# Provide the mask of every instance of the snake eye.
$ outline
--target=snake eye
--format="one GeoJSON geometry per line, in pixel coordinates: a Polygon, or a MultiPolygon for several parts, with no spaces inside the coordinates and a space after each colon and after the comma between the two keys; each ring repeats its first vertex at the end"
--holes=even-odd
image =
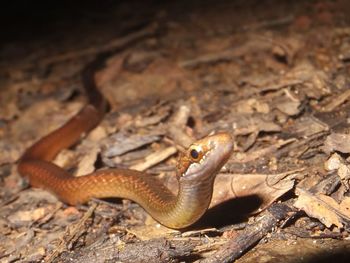
{"type": "Polygon", "coordinates": [[[199,153],[194,149],[192,149],[190,153],[192,158],[195,159],[197,159],[199,157],[199,153]]]}
{"type": "Polygon", "coordinates": [[[190,157],[192,161],[197,162],[201,160],[203,156],[203,153],[201,149],[191,149],[189,153],[190,157]]]}

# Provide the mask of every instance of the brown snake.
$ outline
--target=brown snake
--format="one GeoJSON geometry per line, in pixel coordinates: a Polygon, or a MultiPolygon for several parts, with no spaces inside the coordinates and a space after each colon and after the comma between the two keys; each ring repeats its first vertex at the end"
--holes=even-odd
{"type": "Polygon", "coordinates": [[[106,198],[113,197],[130,199],[141,205],[155,220],[168,227],[178,229],[186,227],[196,222],[206,212],[211,200],[215,176],[231,155],[233,144],[231,136],[226,133],[222,133],[206,137],[192,144],[185,152],[181,154],[177,166],[177,176],[179,184],[179,189],[177,195],[173,194],[161,181],[151,175],[133,170],[123,169],[103,169],[82,177],[75,177],[51,162],[61,150],[72,146],[80,139],[81,135],[93,129],[102,119],[106,110],[106,101],[96,88],[94,81],[89,81],[84,84],[90,102],[77,114],[61,127],[41,139],[29,148],[20,159],[18,166],[18,171],[23,177],[27,178],[32,186],[43,188],[53,193],[66,203],[73,205],[87,202],[90,198],[106,198]]]}

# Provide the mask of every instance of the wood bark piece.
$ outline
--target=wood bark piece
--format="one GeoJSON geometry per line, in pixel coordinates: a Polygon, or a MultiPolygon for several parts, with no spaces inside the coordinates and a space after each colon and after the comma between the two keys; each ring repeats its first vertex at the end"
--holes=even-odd
{"type": "Polygon", "coordinates": [[[123,262],[127,263],[156,262],[176,262],[181,259],[183,260],[190,256],[191,253],[195,247],[196,242],[191,242],[172,240],[168,240],[164,238],[155,239],[144,241],[140,241],[132,243],[124,243],[119,240],[102,240],[71,254],[62,255],[61,260],[65,262],[78,262],[76,263],[93,262],[99,263],[106,262],[123,262]],[[96,251],[103,251],[103,253],[96,253],[96,251]]]}
{"type": "Polygon", "coordinates": [[[223,245],[216,254],[199,262],[204,263],[227,263],[232,262],[244,254],[247,250],[253,246],[258,242],[276,227],[276,225],[284,219],[287,218],[291,209],[287,206],[283,204],[275,204],[262,214],[256,222],[250,225],[243,231],[234,238],[223,245]]]}

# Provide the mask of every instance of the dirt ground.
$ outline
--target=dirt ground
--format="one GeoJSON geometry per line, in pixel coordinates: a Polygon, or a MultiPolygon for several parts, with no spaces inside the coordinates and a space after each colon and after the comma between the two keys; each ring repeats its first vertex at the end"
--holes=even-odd
{"type": "Polygon", "coordinates": [[[350,58],[350,2],[345,0],[285,1],[272,0],[264,1],[176,1],[167,3],[155,1],[61,1],[56,4],[16,1],[1,8],[0,83],[0,262],[283,262],[350,262],[350,58]],[[81,78],[83,67],[100,57],[103,65],[93,73],[97,85],[110,104],[110,111],[99,125],[73,148],[62,150],[54,162],[78,177],[106,167],[128,168],[147,172],[151,176],[157,176],[176,194],[177,188],[175,168],[179,151],[196,139],[218,131],[228,131],[234,137],[235,151],[216,179],[210,209],[198,223],[182,231],[169,229],[155,222],[139,205],[127,200],[94,200],[81,206],[68,206],[43,189],[34,189],[17,173],[17,162],[25,150],[37,140],[60,126],[82,108],[87,101],[81,78]]]}

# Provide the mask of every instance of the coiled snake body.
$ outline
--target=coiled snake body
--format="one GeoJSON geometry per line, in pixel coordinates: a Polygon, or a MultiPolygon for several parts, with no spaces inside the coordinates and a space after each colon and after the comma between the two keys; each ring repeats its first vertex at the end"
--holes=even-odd
{"type": "Polygon", "coordinates": [[[114,197],[130,199],[141,205],[155,220],[170,228],[179,229],[189,226],[198,220],[205,212],[210,204],[215,176],[228,159],[234,146],[230,134],[222,133],[206,137],[193,143],[180,157],[177,166],[179,189],[177,195],[172,194],[168,188],[158,179],[141,172],[125,169],[108,169],[100,170],[82,177],[75,177],[51,162],[54,157],[63,149],[71,146],[79,140],[82,134],[87,132],[99,124],[106,111],[106,102],[95,86],[94,81],[84,85],[90,102],[76,115],[61,127],[44,137],[29,148],[23,155],[18,164],[18,171],[23,177],[27,178],[32,186],[46,189],[53,193],[66,203],[73,205],[86,202],[92,198],[103,198],[114,197]]]}

